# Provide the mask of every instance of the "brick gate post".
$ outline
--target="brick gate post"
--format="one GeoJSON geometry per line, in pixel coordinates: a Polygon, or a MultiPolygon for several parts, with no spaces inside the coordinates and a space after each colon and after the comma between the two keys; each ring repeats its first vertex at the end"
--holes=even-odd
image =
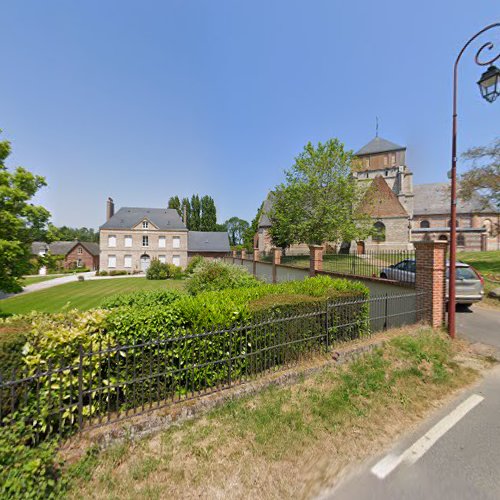
{"type": "Polygon", "coordinates": [[[272,261],[272,283],[277,283],[277,276],[276,265],[279,265],[281,262],[281,258],[282,252],[281,248],[275,247],[271,248],[273,260],[272,261]]]}
{"type": "Polygon", "coordinates": [[[260,255],[259,254],[259,250],[258,248],[254,248],[253,259],[253,275],[256,276],[257,266],[256,264],[259,260],[260,255]]]}
{"type": "Polygon", "coordinates": [[[416,254],[416,292],[422,292],[417,298],[418,319],[430,323],[432,327],[441,327],[444,323],[445,319],[446,301],[445,297],[446,289],[446,256],[448,243],[445,241],[419,241],[414,243],[416,254]]]}
{"type": "Polygon", "coordinates": [[[324,247],[321,245],[309,245],[310,253],[310,263],[309,276],[314,277],[317,271],[323,271],[323,253],[324,247]]]}
{"type": "Polygon", "coordinates": [[[241,251],[241,259],[246,259],[247,255],[246,256],[246,251],[247,250],[243,249],[241,251]]]}

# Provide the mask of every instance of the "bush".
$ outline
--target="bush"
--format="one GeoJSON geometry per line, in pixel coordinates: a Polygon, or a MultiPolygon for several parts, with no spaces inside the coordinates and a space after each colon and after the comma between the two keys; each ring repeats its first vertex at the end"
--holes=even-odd
{"type": "Polygon", "coordinates": [[[107,298],[101,303],[100,307],[106,309],[112,309],[125,306],[137,306],[141,307],[150,306],[168,306],[182,295],[178,292],[173,290],[143,290],[127,294],[119,294],[107,298]]]}
{"type": "Polygon", "coordinates": [[[102,271],[100,271],[96,273],[99,276],[108,276],[108,272],[104,270],[102,271]]]}
{"type": "Polygon", "coordinates": [[[32,426],[26,423],[23,415],[16,415],[15,423],[0,427],[0,497],[12,499],[37,499],[56,498],[62,489],[63,483],[59,482],[60,476],[60,466],[55,462],[56,452],[56,442],[47,441],[35,446],[35,436],[32,426]]]}
{"type": "Polygon", "coordinates": [[[182,269],[179,267],[172,264],[164,263],[161,262],[157,259],[153,259],[146,273],[146,278],[152,280],[176,279],[180,279],[182,276],[182,269]]]}
{"type": "Polygon", "coordinates": [[[232,289],[246,287],[258,287],[261,283],[255,277],[251,275],[242,267],[220,261],[212,260],[213,261],[205,260],[198,264],[190,278],[187,281],[186,287],[188,292],[192,295],[208,291],[217,291],[227,289],[232,289]]]}
{"type": "Polygon", "coordinates": [[[119,276],[126,275],[128,274],[126,270],[112,270],[110,271],[109,272],[109,276],[119,276]]]}
{"type": "Polygon", "coordinates": [[[197,267],[205,260],[201,255],[196,255],[190,259],[186,268],[186,274],[190,275],[194,272],[197,267]]]}
{"type": "Polygon", "coordinates": [[[4,379],[11,378],[13,373],[19,370],[20,367],[23,366],[22,353],[22,349],[26,341],[26,336],[30,329],[30,321],[24,318],[17,316],[0,320],[0,377],[4,379]]]}

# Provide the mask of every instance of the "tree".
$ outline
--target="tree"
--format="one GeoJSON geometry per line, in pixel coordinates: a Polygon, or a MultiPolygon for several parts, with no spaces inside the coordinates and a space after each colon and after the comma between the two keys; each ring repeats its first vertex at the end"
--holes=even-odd
{"type": "Polygon", "coordinates": [[[261,203],[257,211],[256,215],[250,224],[249,228],[245,232],[243,239],[243,243],[246,248],[251,251],[254,247],[254,238],[258,231],[259,222],[262,212],[264,203],[261,203]]]}
{"type": "Polygon", "coordinates": [[[181,204],[181,216],[185,224],[188,229],[190,228],[191,210],[189,199],[185,197],[185,198],[182,199],[181,204]]]}
{"type": "Polygon", "coordinates": [[[344,150],[344,145],[337,139],[331,139],[324,143],[319,142],[316,147],[309,142],[297,157],[291,169],[285,171],[286,181],[275,188],[273,202],[269,215],[271,222],[270,234],[274,244],[284,246],[296,243],[321,244],[327,241],[338,242],[364,238],[369,232],[368,217],[355,212],[362,195],[359,186],[351,174],[354,159],[353,152],[344,150]]]}
{"type": "Polygon", "coordinates": [[[245,234],[249,227],[249,223],[246,221],[237,217],[233,217],[224,222],[225,229],[228,233],[229,237],[230,245],[234,246],[243,244],[245,234]]]}
{"type": "Polygon", "coordinates": [[[176,209],[180,217],[181,216],[182,217],[181,207],[181,203],[179,198],[176,194],[176,196],[170,197],[170,199],[168,201],[168,208],[175,209],[176,209]]]}
{"type": "Polygon", "coordinates": [[[70,241],[77,240],[85,242],[99,242],[99,232],[91,228],[82,227],[80,228],[73,228],[66,226],[57,227],[52,224],[49,224],[46,238],[43,240],[48,242],[57,241],[70,241]]]}
{"type": "Polygon", "coordinates": [[[201,210],[200,231],[215,231],[217,226],[217,221],[216,208],[214,200],[210,196],[206,195],[201,198],[201,210]]]}
{"type": "Polygon", "coordinates": [[[0,290],[6,292],[14,292],[22,290],[19,279],[30,270],[31,244],[34,240],[45,238],[46,227],[50,214],[44,207],[34,205],[30,202],[34,196],[46,183],[45,178],[33,174],[21,167],[17,167],[13,172],[9,171],[4,163],[11,151],[10,141],[0,141],[0,148],[0,290]]]}
{"type": "Polygon", "coordinates": [[[464,200],[469,200],[473,197],[478,197],[485,207],[493,205],[500,209],[500,136],[490,146],[475,147],[468,150],[462,154],[462,158],[468,161],[472,162],[472,167],[466,172],[460,176],[459,185],[459,196],[464,200]]]}
{"type": "Polygon", "coordinates": [[[187,228],[194,231],[200,231],[201,225],[201,204],[200,199],[198,195],[192,195],[190,204],[191,208],[190,217],[190,223],[187,228]]]}

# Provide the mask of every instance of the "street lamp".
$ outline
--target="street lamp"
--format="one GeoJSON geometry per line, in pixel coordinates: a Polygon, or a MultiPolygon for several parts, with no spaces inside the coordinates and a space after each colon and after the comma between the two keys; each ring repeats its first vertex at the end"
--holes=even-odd
{"type": "MultiPolygon", "coordinates": [[[[459,53],[454,65],[453,90],[452,160],[451,179],[451,222],[450,245],[449,286],[448,315],[448,331],[451,338],[455,338],[456,282],[456,211],[457,198],[456,173],[457,151],[456,145],[457,141],[457,100],[458,78],[458,64],[464,52],[473,41],[485,32],[494,28],[500,28],[500,23],[494,23],[484,28],[473,36],[464,46],[459,53]]],[[[482,97],[489,102],[493,102],[500,94],[499,81],[500,70],[492,64],[500,58],[500,53],[494,57],[486,61],[481,60],[481,53],[486,49],[491,50],[495,45],[491,42],[487,42],[480,47],[475,56],[475,62],[480,66],[490,66],[486,72],[482,75],[478,83],[480,88],[482,97]]]]}
{"type": "Polygon", "coordinates": [[[495,101],[498,96],[500,96],[500,71],[495,65],[491,65],[486,72],[483,73],[479,81],[477,82],[480,88],[481,94],[484,99],[491,103],[495,101]]]}

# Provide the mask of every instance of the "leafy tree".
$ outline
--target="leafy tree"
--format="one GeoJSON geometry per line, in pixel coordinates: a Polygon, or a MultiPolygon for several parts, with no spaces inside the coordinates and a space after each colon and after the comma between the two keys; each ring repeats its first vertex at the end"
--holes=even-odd
{"type": "Polygon", "coordinates": [[[176,196],[170,197],[170,199],[168,201],[168,208],[175,209],[176,209],[178,213],[182,218],[181,203],[179,198],[176,194],[176,196]]]}
{"type": "Polygon", "coordinates": [[[99,242],[99,232],[91,228],[84,227],[78,228],[73,228],[66,226],[57,227],[52,224],[49,224],[47,234],[45,241],[70,241],[77,240],[87,242],[99,242]]]}
{"type": "Polygon", "coordinates": [[[491,145],[471,148],[462,154],[462,158],[472,163],[471,168],[466,172],[460,176],[459,189],[460,199],[469,200],[474,196],[478,196],[486,208],[492,204],[500,209],[500,136],[491,145]]]}
{"type": "Polygon", "coordinates": [[[50,214],[44,207],[33,205],[31,200],[40,188],[46,185],[46,180],[42,177],[31,173],[22,167],[18,167],[11,172],[7,168],[4,163],[11,151],[10,141],[0,141],[0,148],[0,290],[6,292],[15,292],[21,290],[19,278],[29,271],[31,266],[30,262],[31,252],[30,246],[33,241],[44,238],[46,233],[46,227],[50,214]]]}
{"type": "Polygon", "coordinates": [[[201,210],[200,231],[215,231],[217,224],[217,219],[216,208],[215,203],[212,197],[206,195],[201,198],[201,210]]]}
{"type": "Polygon", "coordinates": [[[243,244],[245,234],[249,227],[249,223],[246,221],[237,217],[232,217],[225,222],[224,225],[229,236],[230,245],[234,246],[243,244]]]}
{"type": "Polygon", "coordinates": [[[248,229],[244,232],[243,243],[247,250],[251,251],[254,247],[254,238],[258,231],[258,227],[260,218],[261,217],[264,203],[261,204],[257,211],[256,215],[252,221],[248,229]]]}
{"type": "Polygon", "coordinates": [[[192,195],[190,204],[191,208],[190,217],[190,223],[187,228],[194,231],[200,231],[201,225],[201,204],[200,199],[198,195],[192,195]]]}
{"type": "Polygon", "coordinates": [[[361,198],[360,187],[351,174],[353,159],[353,152],[344,150],[344,145],[337,139],[332,139],[314,146],[309,142],[297,157],[292,168],[285,172],[286,181],[275,188],[272,208],[269,214],[271,221],[270,235],[276,245],[289,245],[295,243],[321,244],[327,241],[349,241],[365,237],[369,233],[367,216],[356,213],[356,208],[361,198]]]}

